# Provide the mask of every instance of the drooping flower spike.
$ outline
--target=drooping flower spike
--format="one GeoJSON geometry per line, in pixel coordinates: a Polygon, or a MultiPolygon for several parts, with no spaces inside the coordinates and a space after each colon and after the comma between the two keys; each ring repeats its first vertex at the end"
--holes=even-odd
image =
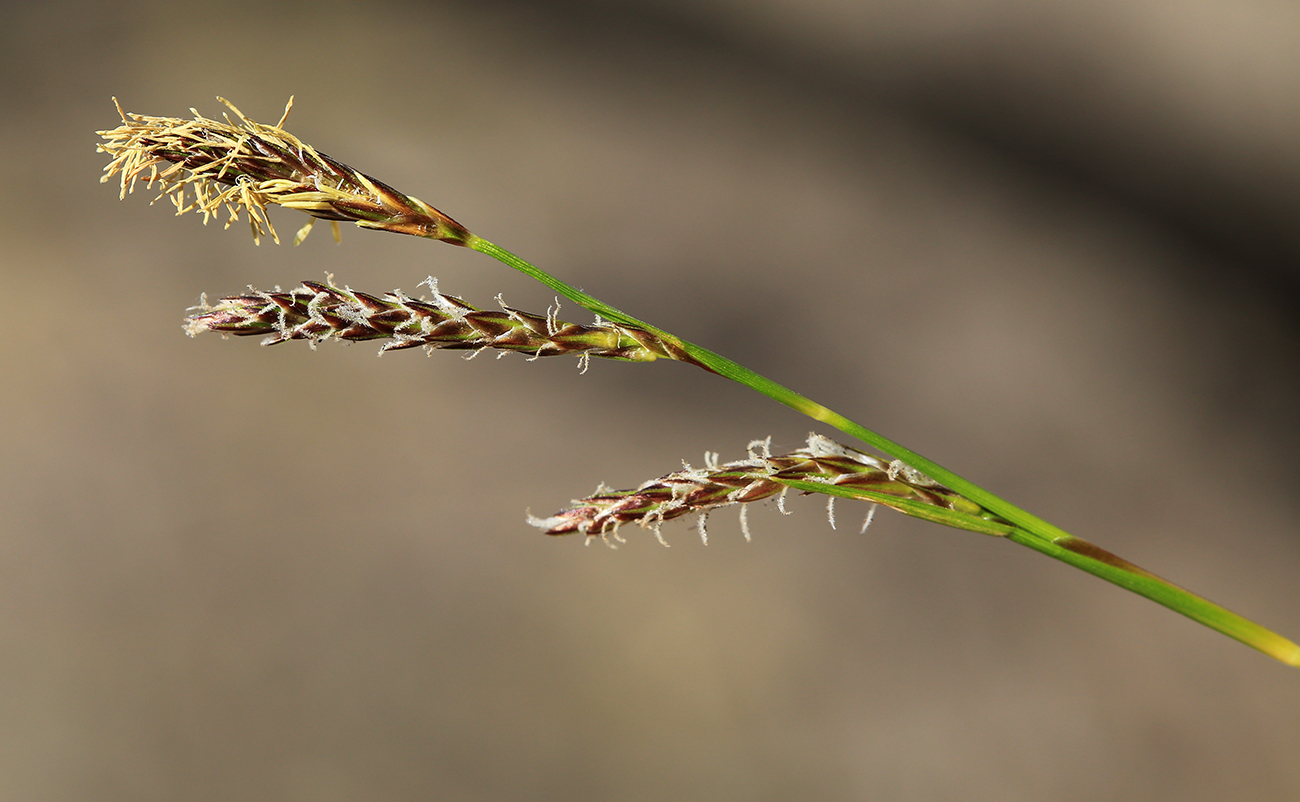
{"type": "Polygon", "coordinates": [[[385,340],[380,352],[418,347],[476,351],[487,348],[518,352],[531,357],[577,355],[584,361],[591,356],[624,361],[651,361],[666,354],[655,350],[655,339],[641,332],[601,321],[587,326],[564,322],[557,317],[558,307],[544,316],[503,305],[501,311],[481,310],[460,298],[438,292],[434,279],[428,279],[432,300],[415,299],[399,290],[377,296],[326,283],[305,281],[295,290],[264,292],[250,288],[247,293],[222,298],[214,305],[201,304],[186,322],[186,331],[191,337],[208,330],[238,336],[265,335],[264,346],[292,340],[305,340],[313,344],[332,339],[351,341],[385,340]]]}
{"type": "MultiPolygon", "coordinates": [[[[202,215],[205,223],[227,211],[226,228],[246,213],[255,241],[268,234],[278,244],[279,238],[265,211],[271,205],[281,205],[331,222],[338,237],[337,222],[349,221],[361,226],[464,244],[471,234],[456,221],[431,206],[318,151],[282,128],[294,101],[291,97],[278,124],[270,126],[252,121],[225,99],[218,98],[239,120],[238,126],[226,116],[225,122],[208,119],[195,112],[192,120],[126,113],[117,105],[123,124],[114,129],[96,132],[103,138],[97,149],[112,156],[101,182],[120,175],[121,197],[133,191],[138,180],[150,187],[158,183],[162,196],[169,196],[180,215],[193,210],[202,215]]],[[[299,231],[294,242],[300,242],[310,230],[314,219],[299,231]]]]}
{"type": "MultiPolygon", "coordinates": [[[[698,514],[700,535],[708,542],[704,523],[709,513],[721,507],[743,505],[776,497],[779,502],[790,489],[839,497],[854,498],[890,507],[907,514],[997,536],[1007,535],[1013,527],[1007,521],[898,461],[886,461],[812,433],[805,448],[783,455],[770,455],[768,441],[751,442],[746,459],[717,464],[715,455],[710,455],[703,469],[689,466],[628,490],[602,489],[548,518],[530,518],[530,523],[552,535],[576,533],[620,540],[618,529],[627,522],[651,530],[662,543],[662,523],[692,513],[698,514]]],[[[747,539],[750,533],[744,516],[741,525],[747,539]]]]}

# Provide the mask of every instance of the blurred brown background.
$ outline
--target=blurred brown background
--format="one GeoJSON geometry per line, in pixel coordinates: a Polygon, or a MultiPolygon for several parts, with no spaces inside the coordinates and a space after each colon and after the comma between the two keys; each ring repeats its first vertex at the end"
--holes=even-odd
{"type": "Polygon", "coordinates": [[[864,536],[845,504],[832,531],[818,502],[750,512],[750,545],[729,512],[713,516],[707,549],[684,522],[668,528],[669,550],[637,530],[619,551],[541,536],[524,524],[604,482],[627,487],[715,450],[732,459],[756,436],[787,449],[802,444],[810,423],[770,401],[683,365],[546,362],[406,353],[184,337],[179,321],[198,297],[334,275],[360,290],[416,289],[428,274],[471,302],[545,309],[552,295],[483,256],[433,243],[347,228],[340,247],[321,229],[301,247],[253,245],[243,224],[227,232],[101,185],[93,131],[117,124],[110,96],[147,115],[219,114],[218,93],[266,123],[296,94],[290,129],[319,148],[438,206],[481,234],[638,316],[727,354],[893,437],[1054,522],[1293,637],[1300,637],[1297,381],[1300,376],[1300,9],[1259,0],[1152,2],[741,0],[386,3],[51,3],[3,11],[3,351],[0,570],[0,798],[10,800],[913,800],[1294,799],[1300,796],[1300,674],[1157,606],[1011,544],[882,513],[864,536]]]}

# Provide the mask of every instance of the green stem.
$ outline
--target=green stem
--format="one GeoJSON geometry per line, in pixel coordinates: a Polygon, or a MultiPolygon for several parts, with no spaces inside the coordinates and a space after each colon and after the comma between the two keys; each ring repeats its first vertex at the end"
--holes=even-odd
{"type": "MultiPolygon", "coordinates": [[[[1145,597],[1292,666],[1300,666],[1300,646],[1255,623],[1066,532],[995,495],[917,453],[717,353],[684,340],[629,315],[557,279],[510,252],[473,234],[463,244],[494,258],[536,280],[610,322],[646,331],[661,339],[669,349],[701,367],[749,387],[813,419],[829,425],[876,448],[1014,524],[1006,533],[964,524],[959,519],[939,520],[929,513],[929,520],[982,532],[999,535],[1145,597]]],[[[810,491],[827,493],[830,486],[819,485],[810,491]]],[[[836,495],[850,495],[854,493],[832,492],[836,495]]],[[[868,495],[855,494],[869,501],[868,495]]]]}

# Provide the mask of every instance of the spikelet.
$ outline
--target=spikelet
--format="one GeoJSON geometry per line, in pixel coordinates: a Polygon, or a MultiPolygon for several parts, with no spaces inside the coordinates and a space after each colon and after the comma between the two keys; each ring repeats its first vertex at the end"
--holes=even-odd
{"type": "MultiPolygon", "coordinates": [[[[346,220],[361,226],[463,244],[473,235],[455,220],[424,203],[319,152],[282,128],[293,102],[291,97],[277,126],[253,122],[225,99],[217,98],[240,120],[238,126],[226,115],[225,122],[204,118],[192,109],[194,120],[127,114],[118,106],[123,125],[97,133],[103,140],[96,149],[112,157],[100,182],[120,175],[120,197],[125,198],[142,179],[146,186],[159,185],[162,197],[169,196],[179,215],[193,210],[202,215],[205,223],[225,210],[227,228],[246,212],[255,241],[268,234],[278,244],[279,239],[265,212],[271,204],[296,209],[333,224],[346,220]]],[[[311,228],[312,220],[299,231],[294,243],[300,242],[311,228]]]]}
{"type": "Polygon", "coordinates": [[[662,356],[642,342],[629,328],[602,322],[586,326],[559,321],[554,312],[542,316],[503,305],[501,311],[481,310],[457,297],[438,292],[433,278],[426,281],[433,293],[430,300],[412,298],[399,290],[377,296],[334,285],[331,278],[325,283],[306,281],[291,291],[262,292],[251,288],[248,293],[221,298],[215,305],[201,304],[184,325],[190,337],[209,330],[238,336],[265,335],[264,346],[292,340],[305,340],[312,344],[331,339],[354,341],[385,340],[380,352],[412,348],[469,350],[492,349],[518,352],[534,357],[574,354],[585,360],[591,356],[624,361],[651,361],[662,356]]]}
{"type": "Polygon", "coordinates": [[[661,523],[689,514],[707,515],[713,509],[776,497],[780,501],[792,481],[804,488],[814,484],[837,490],[832,499],[846,488],[872,493],[868,500],[923,518],[925,509],[955,512],[990,525],[982,531],[992,532],[1007,523],[973,502],[898,461],[888,462],[811,433],[806,448],[778,456],[750,447],[748,458],[722,464],[711,458],[702,470],[688,466],[629,490],[599,489],[594,495],[573,501],[572,506],[544,519],[530,516],[529,522],[552,536],[574,533],[618,539],[617,529],[626,522],[652,530],[662,542],[661,523]]]}

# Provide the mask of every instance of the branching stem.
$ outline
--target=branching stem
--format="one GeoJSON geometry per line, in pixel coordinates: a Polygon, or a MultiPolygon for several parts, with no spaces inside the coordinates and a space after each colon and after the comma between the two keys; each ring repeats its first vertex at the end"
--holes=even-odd
{"type": "MultiPolygon", "coordinates": [[[[1145,597],[1289,665],[1300,667],[1300,645],[1071,534],[1033,515],[917,453],[784,386],[709,349],[694,344],[633,317],[556,278],[514,254],[472,233],[464,242],[467,247],[490,256],[536,280],[606,320],[652,333],[683,360],[753,389],[813,419],[833,427],[902,462],[1014,524],[1006,538],[1145,597]]],[[[788,483],[793,488],[826,493],[826,485],[802,488],[800,483],[788,483]]]]}

